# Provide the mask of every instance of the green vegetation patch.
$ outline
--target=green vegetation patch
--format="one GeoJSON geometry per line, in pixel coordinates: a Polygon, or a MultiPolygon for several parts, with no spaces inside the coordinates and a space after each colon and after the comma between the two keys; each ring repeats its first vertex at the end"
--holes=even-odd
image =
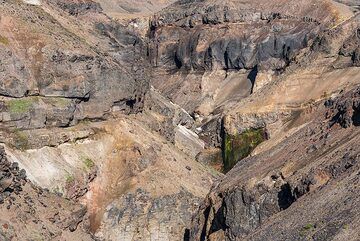
{"type": "Polygon", "coordinates": [[[84,165],[87,170],[91,170],[95,165],[94,161],[90,158],[86,157],[83,158],[83,163],[84,165]]]}
{"type": "Polygon", "coordinates": [[[249,129],[240,134],[234,135],[225,134],[223,142],[223,158],[224,166],[223,170],[225,173],[231,170],[235,166],[237,162],[243,159],[249,155],[259,144],[266,140],[266,134],[264,128],[258,129],[249,129]]]}
{"type": "Polygon", "coordinates": [[[6,104],[10,112],[16,114],[22,114],[28,112],[32,106],[37,100],[36,98],[31,97],[29,98],[13,99],[7,102],[6,104]]]}
{"type": "Polygon", "coordinates": [[[303,228],[303,230],[310,230],[314,229],[314,225],[310,223],[306,224],[303,228]]]}
{"type": "Polygon", "coordinates": [[[309,223],[305,225],[305,227],[304,225],[300,231],[300,236],[305,237],[303,236],[307,236],[309,232],[311,232],[316,228],[314,224],[309,223]]]}
{"type": "Polygon", "coordinates": [[[8,38],[5,37],[0,35],[0,43],[4,45],[9,45],[9,41],[8,38]]]}
{"type": "Polygon", "coordinates": [[[14,132],[14,146],[15,148],[23,151],[29,149],[29,139],[28,135],[24,132],[21,131],[17,129],[14,132]]]}
{"type": "Polygon", "coordinates": [[[73,175],[69,173],[65,176],[66,180],[67,185],[68,184],[72,184],[75,180],[75,179],[74,175],[73,175]]]}

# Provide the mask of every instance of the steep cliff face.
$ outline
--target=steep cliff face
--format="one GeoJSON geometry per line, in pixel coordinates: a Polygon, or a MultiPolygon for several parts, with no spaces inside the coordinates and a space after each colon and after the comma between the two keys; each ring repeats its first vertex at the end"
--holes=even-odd
{"type": "Polygon", "coordinates": [[[359,174],[359,160],[360,154],[357,146],[359,130],[358,116],[359,86],[347,93],[335,98],[317,104],[309,115],[310,122],[297,129],[292,135],[268,150],[258,155],[243,160],[235,166],[219,184],[213,189],[196,216],[192,227],[190,240],[305,240],[309,239],[324,240],[357,240],[359,232],[358,227],[359,221],[356,217],[359,210],[358,200],[359,174]]]}
{"type": "MultiPolygon", "coordinates": [[[[182,239],[187,225],[218,174],[196,162],[193,157],[175,147],[176,128],[180,125],[186,125],[187,133],[193,133],[193,118],[180,107],[150,89],[150,66],[147,60],[145,42],[135,32],[104,14],[101,5],[92,1],[49,0],[37,2],[5,1],[0,5],[0,53],[2,57],[0,77],[0,139],[8,155],[9,164],[16,163],[27,172],[24,182],[44,188],[46,197],[39,199],[45,203],[38,212],[45,210],[47,204],[52,216],[48,225],[47,212],[33,214],[38,225],[30,226],[34,231],[34,237],[25,227],[32,216],[10,228],[12,233],[3,235],[7,240],[16,234],[30,239],[43,235],[44,239],[75,240],[134,240],[157,237],[159,232],[163,233],[163,240],[174,238],[178,240],[182,239]],[[61,198],[56,199],[57,195],[73,201],[55,212],[49,202],[62,203],[67,201],[61,198]],[[76,231],[77,226],[84,218],[85,236],[81,237],[83,230],[76,231]],[[72,213],[78,207],[76,203],[85,204],[75,214],[74,221],[72,213]],[[68,218],[71,228],[65,226],[68,218]],[[41,230],[41,224],[47,231],[41,230]]],[[[6,187],[16,190],[20,188],[17,182],[6,187]]],[[[4,222],[17,217],[9,213],[4,222]]],[[[0,204],[1,211],[6,209],[5,204],[0,204]]],[[[32,198],[39,194],[29,191],[32,198]]],[[[23,209],[17,207],[21,216],[23,209]]],[[[6,186],[7,175],[3,181],[6,186]]]]}
{"type": "Polygon", "coordinates": [[[224,142],[223,136],[227,134],[235,136],[249,129],[267,128],[268,135],[275,135],[285,122],[299,110],[313,101],[321,99],[335,92],[346,85],[356,83],[357,69],[352,67],[357,66],[357,32],[359,20],[356,8],[333,1],[293,1],[280,2],[228,1],[224,2],[202,1],[179,1],[155,15],[151,22],[149,34],[150,43],[149,52],[154,67],[152,83],[156,89],[186,110],[195,117],[195,124],[199,129],[198,133],[208,147],[220,147],[224,142]]]}
{"type": "Polygon", "coordinates": [[[62,127],[71,126],[85,119],[104,119],[114,110],[129,112],[137,112],[142,106],[144,95],[148,88],[148,79],[144,69],[143,46],[140,39],[100,12],[100,7],[93,2],[53,1],[44,2],[39,6],[29,5],[19,2],[4,2],[1,6],[1,39],[0,48],[4,60],[1,64],[1,84],[0,88],[2,116],[1,125],[7,128],[29,129],[49,127],[62,127]]]}
{"type": "Polygon", "coordinates": [[[136,1],[126,0],[100,0],[96,2],[98,2],[106,13],[111,17],[120,19],[129,18],[127,19],[142,17],[147,17],[159,11],[163,8],[176,1],[174,0],[140,0],[136,1]]]}
{"type": "Polygon", "coordinates": [[[283,240],[356,240],[359,235],[359,151],[357,147],[359,130],[360,26],[359,1],[311,0],[290,1],[276,0],[219,0],[142,1],[110,0],[102,1],[80,0],[34,0],[14,1],[0,0],[0,141],[4,148],[0,148],[0,212],[0,240],[22,237],[62,240],[283,240]]]}
{"type": "Polygon", "coordinates": [[[191,112],[196,111],[206,116],[232,100],[237,101],[242,98],[246,97],[266,83],[275,79],[292,63],[296,62],[302,54],[304,49],[309,48],[323,29],[331,28],[353,16],[350,8],[331,1],[272,1],[268,2],[260,1],[179,1],[155,15],[151,22],[149,36],[151,41],[150,48],[150,56],[154,65],[158,70],[152,84],[165,95],[191,112]],[[162,72],[170,70],[171,75],[162,72]]]}
{"type": "Polygon", "coordinates": [[[347,237],[358,237],[357,222],[353,220],[358,210],[356,192],[358,177],[356,139],[357,127],[357,99],[359,71],[357,54],[359,45],[358,41],[359,17],[354,3],[329,1],[222,1],[179,1],[159,13],[152,19],[149,32],[150,44],[150,57],[155,68],[152,83],[161,93],[174,101],[194,116],[196,129],[208,148],[198,156],[199,160],[213,157],[210,151],[214,147],[222,149],[224,171],[229,171],[235,163],[239,162],[213,189],[195,217],[188,235],[188,240],[279,240],[331,239],[341,240],[347,237]],[[351,91],[338,99],[333,111],[339,112],[331,116],[322,104],[331,96],[341,96],[344,91],[351,91]],[[340,199],[334,199],[334,205],[323,205],[322,200],[332,196],[334,191],[339,195],[340,199]],[[330,221],[335,205],[339,219],[337,224],[330,221]],[[347,188],[332,189],[334,183],[343,183],[347,188]],[[317,207],[316,211],[307,209],[308,205],[317,207]],[[349,200],[345,205],[340,201],[344,199],[349,200]],[[284,225],[281,220],[291,220],[284,225]],[[345,130],[339,126],[350,128],[345,130]],[[250,158],[242,159],[250,154],[250,158]]]}

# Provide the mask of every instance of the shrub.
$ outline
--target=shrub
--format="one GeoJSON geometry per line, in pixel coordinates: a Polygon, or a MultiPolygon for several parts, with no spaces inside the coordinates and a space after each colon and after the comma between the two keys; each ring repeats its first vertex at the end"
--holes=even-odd
{"type": "Polygon", "coordinates": [[[303,228],[305,230],[310,230],[314,228],[314,225],[310,223],[306,224],[303,228]]]}

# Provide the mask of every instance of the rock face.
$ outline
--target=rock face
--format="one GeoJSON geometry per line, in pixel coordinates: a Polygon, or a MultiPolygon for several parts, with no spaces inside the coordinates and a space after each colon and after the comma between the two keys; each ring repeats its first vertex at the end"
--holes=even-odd
{"type": "Polygon", "coordinates": [[[144,123],[143,119],[148,119],[149,113],[144,113],[135,119],[131,117],[123,118],[106,124],[102,122],[101,126],[105,129],[105,133],[101,134],[97,144],[105,148],[97,155],[105,155],[101,160],[94,160],[99,166],[98,176],[92,184],[85,201],[89,206],[91,218],[91,227],[96,237],[106,240],[135,240],[142,239],[147,240],[159,238],[161,240],[182,240],[187,225],[198,207],[200,202],[205,196],[209,188],[218,175],[211,172],[209,168],[197,163],[194,158],[181,151],[177,148],[163,136],[153,131],[144,123]]]}
{"type": "Polygon", "coordinates": [[[164,0],[135,1],[119,0],[62,0],[14,1],[0,0],[0,141],[4,147],[0,149],[0,240],[28,239],[65,240],[201,240],[359,240],[359,180],[360,70],[360,18],[357,1],[335,0],[252,0],[164,0]]]}
{"type": "Polygon", "coordinates": [[[28,180],[24,169],[19,169],[18,163],[8,161],[4,148],[1,145],[0,150],[0,206],[1,216],[0,221],[1,225],[0,232],[0,236],[1,240],[20,240],[24,238],[33,239],[53,239],[62,240],[66,239],[89,240],[93,240],[87,230],[88,226],[87,222],[86,209],[78,204],[71,202],[34,185],[28,180]]]}
{"type": "Polygon", "coordinates": [[[102,13],[99,5],[90,1],[65,1],[44,1],[40,7],[27,5],[20,2],[12,3],[6,2],[1,5],[2,18],[0,26],[1,30],[0,52],[5,60],[1,64],[1,82],[0,86],[2,117],[1,125],[7,128],[30,129],[56,126],[61,127],[71,126],[85,119],[106,119],[112,111],[135,112],[139,111],[143,104],[144,95],[148,88],[148,81],[144,68],[144,58],[142,41],[119,24],[110,20],[102,13]],[[64,23],[64,18],[68,18],[68,22],[64,23]]]}
{"type": "Polygon", "coordinates": [[[195,131],[195,122],[192,116],[191,116],[181,107],[173,103],[163,96],[156,90],[152,87],[148,93],[147,92],[145,103],[145,112],[149,113],[149,117],[146,121],[152,128],[160,133],[166,137],[166,139],[174,143],[175,141],[175,128],[178,126],[183,126],[190,130],[195,131]]]}
{"type": "Polygon", "coordinates": [[[183,126],[179,125],[175,130],[175,144],[178,148],[186,153],[190,156],[194,157],[198,154],[204,149],[205,145],[205,143],[201,140],[200,140],[198,135],[190,130],[183,126]]]}
{"type": "MultiPolygon", "coordinates": [[[[299,2],[227,1],[179,1],[157,14],[151,21],[149,36],[152,63],[158,71],[154,75],[152,85],[195,117],[195,124],[207,147],[222,147],[223,159],[227,162],[239,162],[212,190],[194,218],[187,240],[270,240],[343,239],[358,235],[358,221],[353,219],[359,211],[356,194],[358,180],[356,176],[359,169],[356,165],[359,153],[356,149],[358,118],[358,84],[359,70],[357,64],[359,18],[352,3],[340,4],[334,1],[322,2],[303,1],[299,2]],[[325,205],[322,201],[330,197],[336,192],[340,199],[334,199],[334,204],[325,205]],[[256,138],[239,141],[244,136],[257,136],[255,131],[261,131],[262,141],[256,138]],[[341,97],[326,101],[329,110],[323,106],[324,100],[333,95],[341,97]],[[340,217],[335,223],[329,220],[334,213],[340,217]],[[342,183],[345,187],[333,189],[335,183],[342,183]],[[309,206],[318,207],[314,210],[308,210],[309,206]],[[348,200],[347,204],[341,203],[344,199],[348,200]],[[251,157],[242,159],[250,153],[251,157]],[[337,169],[333,175],[332,168],[337,169]]],[[[200,161],[207,155],[205,151],[197,156],[200,161]]]]}
{"type": "Polygon", "coordinates": [[[176,1],[172,0],[140,0],[136,1],[126,0],[98,0],[99,3],[107,14],[112,17],[120,19],[127,18],[146,17],[159,11],[163,8],[176,1]]]}
{"type": "MultiPolygon", "coordinates": [[[[194,132],[194,119],[182,108],[150,88],[150,65],[147,60],[145,40],[140,38],[135,32],[104,14],[101,5],[92,1],[47,0],[38,5],[28,4],[21,1],[12,2],[6,1],[0,5],[0,54],[4,60],[0,64],[0,141],[4,143],[10,166],[1,178],[1,190],[7,198],[9,189],[17,193],[26,188],[24,195],[30,195],[33,203],[37,195],[42,203],[34,213],[12,227],[13,233],[4,235],[6,241],[16,234],[31,239],[36,239],[40,236],[46,239],[73,240],[134,240],[157,237],[161,240],[182,239],[188,223],[217,176],[208,168],[195,161],[196,152],[190,156],[175,147],[176,126],[181,125],[194,132]],[[23,172],[19,167],[27,171],[30,182],[49,190],[38,189],[43,195],[31,190],[29,182],[22,181],[23,172]],[[34,236],[25,228],[26,224],[34,231],[34,236]],[[71,200],[66,204],[60,196],[71,200]],[[34,218],[36,225],[27,224],[34,218]],[[163,236],[159,237],[160,228],[163,236]],[[85,206],[75,204],[82,202],[85,206]],[[56,208],[53,203],[61,205],[56,208]]],[[[25,213],[21,198],[15,202],[11,197],[4,202],[19,203],[14,214],[12,210],[4,212],[0,205],[3,220],[8,222],[25,213]]],[[[202,149],[204,144],[200,140],[196,140],[202,149]]]]}
{"type": "Polygon", "coordinates": [[[247,96],[254,91],[255,82],[264,79],[262,85],[271,80],[270,76],[279,74],[287,68],[292,62],[296,62],[303,49],[310,47],[320,32],[325,28],[336,26],[339,22],[352,16],[350,9],[340,8],[333,2],[324,2],[320,1],[313,4],[308,1],[289,1],[285,3],[278,1],[272,1],[268,3],[261,1],[251,1],[221,1],[180,1],[163,10],[154,17],[151,22],[149,35],[150,41],[150,57],[154,66],[161,70],[171,71],[176,77],[157,75],[153,82],[154,86],[167,96],[190,112],[195,110],[205,114],[210,113],[223,105],[225,101],[238,100],[247,96]],[[244,80],[240,81],[241,77],[230,79],[229,74],[234,73],[242,73],[244,80]],[[245,93],[237,97],[234,93],[246,90],[245,84],[250,85],[245,93]]]}
{"type": "Polygon", "coordinates": [[[102,11],[100,4],[97,3],[90,0],[86,0],[70,1],[50,1],[52,0],[48,1],[58,6],[63,9],[71,15],[77,15],[82,14],[88,12],[98,12],[102,11]]]}
{"type": "Polygon", "coordinates": [[[358,204],[359,170],[360,153],[357,147],[359,129],[355,118],[357,107],[353,103],[358,103],[359,86],[351,91],[333,100],[328,100],[325,105],[318,105],[311,115],[313,121],[299,129],[291,136],[263,153],[243,160],[235,166],[219,184],[213,189],[195,217],[191,231],[190,240],[305,240],[309,239],[324,240],[341,240],[346,239],[357,240],[359,220],[355,218],[360,208],[358,204]],[[344,103],[349,103],[350,111],[345,111],[344,103]]]}
{"type": "Polygon", "coordinates": [[[140,189],[136,193],[127,195],[120,203],[109,205],[106,215],[105,225],[116,225],[116,220],[121,220],[117,225],[117,229],[109,228],[104,234],[105,240],[119,239],[122,240],[132,240],[136,239],[149,240],[173,240],[171,239],[182,240],[185,232],[184,225],[190,222],[192,213],[198,208],[198,205],[201,200],[196,198],[190,193],[185,191],[181,191],[177,194],[173,195],[167,195],[157,199],[152,200],[149,194],[140,189]],[[137,220],[133,218],[139,215],[144,215],[147,217],[137,220]],[[139,222],[136,227],[133,224],[134,222],[139,222]],[[182,202],[182,206],[178,204],[182,202]]]}
{"type": "Polygon", "coordinates": [[[20,170],[17,163],[11,163],[7,160],[4,148],[2,146],[0,150],[1,164],[1,170],[0,177],[1,175],[0,186],[1,195],[0,197],[1,203],[4,203],[4,199],[12,193],[10,192],[15,192],[13,193],[18,194],[22,191],[22,187],[26,182],[26,171],[23,169],[20,170]]]}
{"type": "Polygon", "coordinates": [[[334,103],[334,101],[330,100],[326,102],[326,106],[330,107],[333,106],[332,110],[335,111],[335,115],[333,115],[332,120],[332,124],[336,124],[336,123],[340,124],[343,128],[347,128],[352,126],[352,125],[356,126],[360,126],[360,94],[359,89],[355,91],[348,94],[348,98],[339,100],[334,103]]]}

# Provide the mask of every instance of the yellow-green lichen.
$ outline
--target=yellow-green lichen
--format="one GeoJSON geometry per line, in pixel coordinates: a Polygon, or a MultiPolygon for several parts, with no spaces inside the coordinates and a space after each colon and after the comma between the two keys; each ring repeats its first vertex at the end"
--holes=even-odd
{"type": "Polygon", "coordinates": [[[68,107],[71,103],[71,99],[58,97],[54,97],[52,98],[48,98],[44,101],[47,103],[47,102],[52,105],[56,107],[63,108],[68,107]]]}
{"type": "Polygon", "coordinates": [[[300,231],[300,236],[303,237],[307,236],[308,234],[308,233],[312,232],[315,228],[315,225],[314,225],[310,223],[306,224],[305,227],[304,225],[300,231]]]}
{"type": "Polygon", "coordinates": [[[9,41],[8,38],[5,37],[0,35],[0,44],[7,45],[9,45],[9,41]]]}

